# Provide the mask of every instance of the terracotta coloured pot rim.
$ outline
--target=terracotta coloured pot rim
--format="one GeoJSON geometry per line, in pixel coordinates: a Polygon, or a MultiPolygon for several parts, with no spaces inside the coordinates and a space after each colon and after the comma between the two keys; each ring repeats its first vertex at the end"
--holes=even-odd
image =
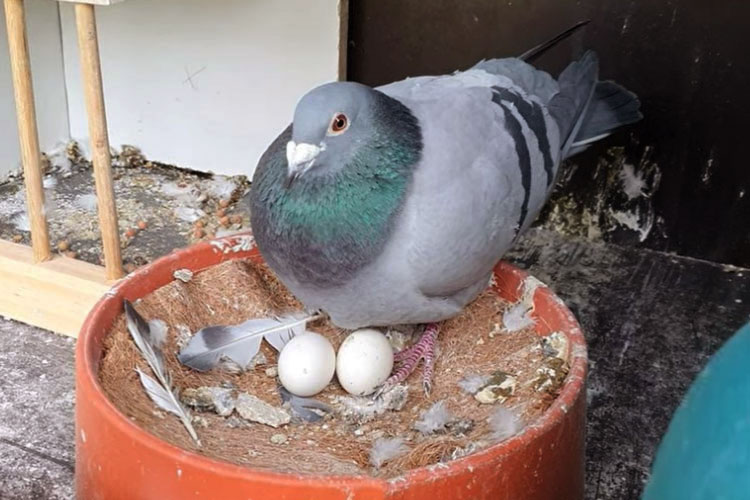
{"type": "MultiPolygon", "coordinates": [[[[129,295],[130,284],[135,281],[148,280],[155,270],[165,267],[174,269],[185,268],[191,257],[208,251],[208,247],[223,255],[214,265],[229,259],[251,257],[249,248],[234,249],[229,252],[225,249],[238,245],[238,241],[253,241],[249,233],[241,233],[207,242],[203,242],[175,251],[128,275],[119,282],[99,300],[87,317],[80,332],[76,350],[76,374],[77,394],[82,392],[91,396],[100,416],[135,440],[176,463],[186,461],[197,467],[230,476],[261,478],[269,483],[286,482],[290,479],[306,482],[337,482],[343,480],[360,484],[387,483],[385,490],[392,491],[416,482],[450,476],[491,461],[498,456],[506,455],[531,444],[542,434],[552,429],[565,415],[583,389],[587,367],[587,352],[583,334],[574,316],[559,298],[546,285],[535,288],[534,305],[541,300],[551,301],[554,313],[563,315],[564,322],[569,326],[564,333],[568,339],[570,368],[559,395],[543,415],[516,436],[478,452],[449,462],[410,470],[399,477],[386,480],[364,475],[306,475],[263,470],[216,460],[178,447],[160,439],[133,423],[110,402],[99,383],[97,373],[97,340],[105,309],[114,307],[121,312],[123,297],[133,301],[141,297],[129,295]]],[[[522,284],[530,275],[507,263],[501,261],[495,269],[496,277],[502,280],[503,275],[516,275],[522,284]]],[[[190,270],[197,273],[207,267],[197,267],[190,270]]],[[[544,317],[536,316],[536,320],[544,323],[544,317]]],[[[155,289],[164,285],[157,284],[155,289]]]]}

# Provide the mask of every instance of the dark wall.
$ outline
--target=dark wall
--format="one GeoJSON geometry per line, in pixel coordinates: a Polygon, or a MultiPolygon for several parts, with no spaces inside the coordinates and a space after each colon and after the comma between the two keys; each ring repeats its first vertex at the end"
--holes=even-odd
{"type": "Polygon", "coordinates": [[[627,244],[638,244],[723,263],[750,266],[750,160],[748,156],[750,105],[750,58],[746,52],[750,37],[750,2],[686,0],[658,1],[590,0],[570,1],[548,0],[351,0],[349,31],[349,79],[375,85],[410,76],[441,73],[466,68],[482,58],[509,56],[518,54],[583,19],[592,20],[585,29],[533,62],[556,75],[569,60],[591,47],[600,55],[602,78],[616,80],[639,95],[646,118],[572,160],[541,222],[560,230],[627,244]],[[624,192],[621,177],[626,167],[643,180],[642,194],[632,198],[624,192]]]}

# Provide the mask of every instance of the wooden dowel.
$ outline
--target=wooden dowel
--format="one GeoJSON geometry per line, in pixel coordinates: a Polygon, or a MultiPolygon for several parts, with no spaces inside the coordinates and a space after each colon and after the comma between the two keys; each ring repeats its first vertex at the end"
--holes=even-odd
{"type": "Polygon", "coordinates": [[[94,6],[90,4],[75,3],[75,10],[82,76],[92,154],[101,234],[107,278],[111,280],[117,279],[123,276],[118,225],[112,177],[111,161],[104,100],[94,6]]]}
{"type": "Polygon", "coordinates": [[[36,262],[47,260],[51,257],[48,228],[44,212],[44,196],[39,145],[29,53],[25,27],[24,0],[4,0],[9,49],[17,117],[21,156],[23,168],[27,210],[30,222],[33,257],[36,262]]]}

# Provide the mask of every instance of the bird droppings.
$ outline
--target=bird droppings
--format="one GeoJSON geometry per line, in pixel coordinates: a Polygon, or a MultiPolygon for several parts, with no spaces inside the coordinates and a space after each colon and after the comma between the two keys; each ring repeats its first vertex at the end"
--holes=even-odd
{"type": "Polygon", "coordinates": [[[288,439],[288,437],[284,434],[278,433],[280,434],[275,434],[270,437],[270,442],[275,445],[282,445],[287,443],[288,439]]]}
{"type": "Polygon", "coordinates": [[[594,171],[586,169],[579,172],[576,165],[570,162],[562,166],[560,178],[547,205],[542,210],[537,225],[571,236],[583,237],[594,241],[603,240],[608,242],[632,244],[645,241],[659,227],[652,199],[660,186],[661,170],[651,159],[653,148],[646,147],[637,162],[627,158],[624,147],[611,147],[600,158],[594,171]],[[590,189],[582,190],[571,187],[581,182],[583,177],[590,189]]]}
{"type": "Polygon", "coordinates": [[[341,417],[351,422],[362,424],[368,422],[385,413],[391,411],[401,411],[404,407],[407,401],[409,393],[407,385],[399,384],[383,394],[380,398],[363,397],[353,396],[336,396],[333,400],[333,404],[336,411],[341,417]]]}
{"type": "Polygon", "coordinates": [[[175,271],[174,271],[173,275],[175,279],[177,279],[185,283],[187,283],[192,279],[193,275],[192,271],[188,269],[179,269],[175,271]]]}
{"type": "MultiPolygon", "coordinates": [[[[122,239],[123,264],[134,269],[170,252],[176,248],[183,248],[216,232],[219,223],[211,215],[222,200],[230,202],[226,210],[247,220],[248,212],[241,200],[249,184],[245,176],[229,177],[192,172],[172,166],[147,161],[137,149],[131,146],[123,146],[119,151],[113,151],[113,180],[118,217],[118,232],[122,239]],[[197,222],[203,223],[204,234],[196,238],[193,233],[193,224],[179,217],[188,212],[193,216],[203,214],[197,222]]],[[[45,212],[52,242],[67,240],[72,253],[66,255],[94,264],[103,264],[103,260],[94,181],[91,164],[84,156],[78,143],[72,142],[45,158],[45,212]]],[[[26,209],[22,172],[18,172],[0,181],[0,238],[26,244],[30,244],[30,227],[26,209]]],[[[229,229],[239,229],[239,224],[231,224],[229,229]]]]}
{"type": "Polygon", "coordinates": [[[498,370],[493,373],[487,381],[485,385],[478,390],[474,396],[477,401],[483,404],[492,404],[498,402],[502,403],[515,394],[517,382],[515,377],[508,373],[498,370]]]}
{"type": "MultiPolygon", "coordinates": [[[[418,372],[379,398],[348,396],[335,380],[311,401],[331,408],[313,422],[293,417],[291,403],[282,399],[275,370],[278,354],[263,342],[257,361],[245,371],[229,371],[225,366],[206,372],[197,372],[181,364],[174,355],[192,333],[208,325],[238,324],[252,317],[264,317],[301,307],[265,266],[248,260],[231,260],[197,273],[187,282],[178,279],[137,301],[138,311],[147,319],[162,319],[168,327],[164,355],[175,386],[185,398],[192,398],[195,425],[203,446],[198,450],[178,420],[167,413],[163,419],[153,414],[154,404],[145,394],[133,368],[145,369],[120,316],[104,340],[104,351],[100,366],[100,381],[108,397],[123,414],[150,433],[174,445],[214,459],[255,468],[299,474],[367,474],[388,479],[418,467],[435,466],[487,448],[497,442],[490,418],[499,407],[511,408],[523,426],[532,424],[553,402],[563,381],[565,365],[555,365],[569,355],[559,333],[542,339],[531,327],[490,337],[486,335],[512,305],[489,290],[481,294],[462,314],[441,324],[432,395],[425,397],[418,372]],[[405,445],[401,453],[386,459],[376,452],[378,468],[371,461],[374,442],[393,439],[405,445]],[[472,393],[492,386],[494,404],[481,404],[472,393]],[[287,437],[283,446],[270,441],[275,434],[287,437]],[[486,340],[480,347],[470,340],[477,335],[486,340]],[[506,374],[500,381],[497,371],[506,374]]],[[[215,251],[225,253],[254,245],[249,235],[235,235],[212,242],[215,251]]],[[[309,328],[325,336],[338,348],[347,333],[322,320],[311,323],[309,328]]],[[[392,345],[407,347],[414,339],[414,327],[397,326],[388,332],[392,345]]],[[[543,284],[528,278],[519,291],[526,298],[543,284]]]]}
{"type": "Polygon", "coordinates": [[[243,419],[277,428],[287,424],[291,421],[291,417],[289,413],[282,408],[270,405],[251,394],[240,393],[236,401],[236,411],[243,419]]]}
{"type": "Polygon", "coordinates": [[[215,411],[218,415],[227,416],[231,414],[235,408],[235,402],[231,390],[219,387],[199,387],[195,389],[191,388],[185,389],[180,395],[180,400],[186,405],[199,410],[206,410],[215,411]]]}
{"type": "Polygon", "coordinates": [[[492,376],[486,375],[481,375],[473,374],[466,376],[458,382],[459,387],[465,392],[470,395],[474,395],[488,383],[491,377],[492,376]]]}

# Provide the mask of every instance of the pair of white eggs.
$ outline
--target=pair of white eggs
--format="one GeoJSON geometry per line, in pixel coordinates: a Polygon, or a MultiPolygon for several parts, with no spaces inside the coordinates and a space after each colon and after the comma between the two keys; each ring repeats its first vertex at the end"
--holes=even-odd
{"type": "Polygon", "coordinates": [[[278,374],[281,384],[290,392],[298,396],[307,397],[322,391],[331,381],[335,373],[342,387],[350,394],[361,396],[370,394],[389,377],[394,363],[393,351],[389,341],[381,332],[373,329],[362,329],[351,333],[343,342],[336,354],[332,345],[326,337],[314,332],[307,332],[291,339],[283,348],[278,359],[278,374]]]}

